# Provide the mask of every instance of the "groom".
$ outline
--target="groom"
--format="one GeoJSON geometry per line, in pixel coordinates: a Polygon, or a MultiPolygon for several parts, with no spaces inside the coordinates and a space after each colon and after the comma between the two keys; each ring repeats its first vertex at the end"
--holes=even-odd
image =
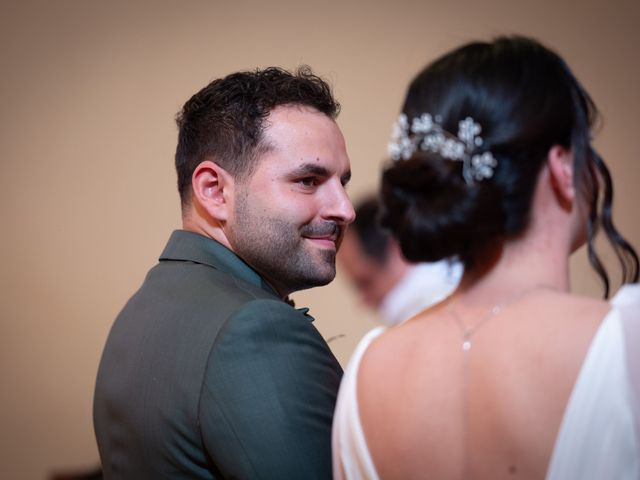
{"type": "Polygon", "coordinates": [[[274,67],[259,71],[236,73],[210,83],[188,101],[178,115],[179,137],[175,156],[184,229],[173,232],[158,262],[116,319],[106,343],[97,378],[94,403],[94,424],[105,477],[135,479],[215,478],[316,479],[331,477],[330,431],[336,395],[342,371],[305,309],[294,309],[287,298],[294,291],[327,284],[334,278],[336,253],[346,227],[355,217],[345,189],[351,171],[342,135],[334,120],[339,110],[327,84],[304,67],[294,74],[274,67]]]}

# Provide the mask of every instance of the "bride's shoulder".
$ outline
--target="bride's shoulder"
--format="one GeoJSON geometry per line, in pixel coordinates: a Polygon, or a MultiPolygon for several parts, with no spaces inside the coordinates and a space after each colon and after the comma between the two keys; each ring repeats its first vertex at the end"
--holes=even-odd
{"type": "Polygon", "coordinates": [[[574,313],[573,317],[578,318],[592,318],[595,320],[604,320],[608,314],[616,312],[621,312],[625,313],[632,312],[640,318],[640,297],[640,284],[625,284],[608,300],[578,295],[573,294],[564,296],[558,303],[561,309],[563,307],[574,313]]]}
{"type": "Polygon", "coordinates": [[[581,319],[593,318],[595,320],[601,320],[611,308],[611,304],[608,300],[601,298],[572,293],[559,293],[555,294],[551,294],[548,307],[557,311],[558,316],[568,319],[572,318],[581,319]]]}

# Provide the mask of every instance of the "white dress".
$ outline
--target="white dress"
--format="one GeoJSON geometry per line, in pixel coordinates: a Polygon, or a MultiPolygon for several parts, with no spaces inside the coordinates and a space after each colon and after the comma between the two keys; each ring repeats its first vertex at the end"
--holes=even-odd
{"type": "MultiPolygon", "coordinates": [[[[547,474],[547,480],[603,480],[640,480],[640,285],[627,285],[622,287],[611,301],[612,307],[600,325],[591,343],[565,411],[547,474]]],[[[357,400],[357,373],[361,359],[369,344],[384,331],[386,327],[378,327],[367,334],[358,345],[346,369],[339,392],[333,426],[333,473],[336,480],[378,479],[360,422],[357,400]]]]}

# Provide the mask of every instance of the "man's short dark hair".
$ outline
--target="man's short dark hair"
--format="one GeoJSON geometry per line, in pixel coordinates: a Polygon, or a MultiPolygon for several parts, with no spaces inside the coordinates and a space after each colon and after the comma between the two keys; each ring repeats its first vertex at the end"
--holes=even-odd
{"type": "Polygon", "coordinates": [[[209,160],[213,161],[238,179],[250,175],[258,157],[269,146],[263,145],[264,120],[274,108],[284,105],[294,105],[311,107],[335,120],[341,107],[333,97],[330,86],[307,66],[301,66],[293,73],[281,68],[272,67],[261,70],[238,72],[213,81],[190,98],[176,116],[179,132],[175,161],[178,178],[178,188],[183,206],[189,203],[191,188],[191,178],[195,169],[202,161],[209,160]]]}
{"type": "Polygon", "coordinates": [[[377,197],[369,197],[358,202],[355,208],[356,217],[353,223],[349,226],[349,230],[355,233],[359,241],[363,251],[368,257],[381,264],[385,264],[388,257],[388,248],[392,238],[390,233],[380,225],[380,205],[377,197]]]}

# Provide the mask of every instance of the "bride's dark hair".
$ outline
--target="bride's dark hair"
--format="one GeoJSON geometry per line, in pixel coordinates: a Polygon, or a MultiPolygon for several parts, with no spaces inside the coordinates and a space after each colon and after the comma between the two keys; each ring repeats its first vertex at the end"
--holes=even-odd
{"type": "Polygon", "coordinates": [[[468,269],[503,239],[520,235],[528,225],[533,195],[539,174],[552,146],[559,145],[572,150],[574,157],[574,178],[579,192],[589,205],[588,238],[588,255],[591,264],[603,281],[606,298],[609,293],[609,276],[594,248],[594,236],[602,226],[620,261],[624,283],[638,281],[638,255],[612,223],[613,186],[607,167],[590,142],[592,128],[598,117],[597,109],[589,96],[560,57],[534,40],[522,37],[501,37],[490,43],[470,43],[443,56],[425,68],[410,85],[403,110],[410,120],[425,113],[437,116],[444,130],[456,134],[460,120],[471,117],[481,126],[483,142],[474,153],[491,152],[497,162],[493,177],[467,185],[462,174],[462,162],[447,160],[436,154],[418,150],[410,159],[398,161],[384,171],[382,183],[383,223],[398,238],[404,254],[410,261],[434,261],[449,257],[458,257],[468,269]]]}

